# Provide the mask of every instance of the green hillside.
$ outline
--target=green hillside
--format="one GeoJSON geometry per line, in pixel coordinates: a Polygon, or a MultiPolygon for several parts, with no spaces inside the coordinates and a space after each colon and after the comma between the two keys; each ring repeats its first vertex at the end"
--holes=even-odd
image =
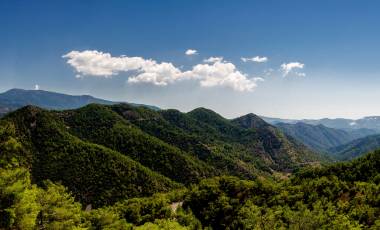
{"type": "Polygon", "coordinates": [[[165,229],[175,230],[180,229],[321,229],[379,229],[380,222],[378,217],[380,213],[379,174],[380,150],[349,163],[341,163],[322,168],[312,168],[303,170],[292,176],[290,180],[282,180],[276,181],[264,178],[260,178],[253,180],[242,180],[236,177],[216,177],[203,180],[198,184],[183,190],[177,190],[164,194],[156,194],[150,197],[129,199],[118,202],[112,206],[84,211],[84,207],[74,201],[69,190],[60,185],[45,181],[43,185],[38,187],[31,182],[28,170],[15,164],[0,169],[0,212],[2,216],[0,223],[0,228],[13,229],[42,228],[52,229],[57,228],[71,229],[75,227],[82,229],[165,229]]]}
{"type": "Polygon", "coordinates": [[[76,110],[58,111],[48,111],[35,107],[29,106],[11,113],[0,120],[0,229],[9,229],[192,229],[380,229],[379,186],[380,151],[376,151],[353,161],[322,166],[315,161],[320,157],[307,150],[304,146],[252,114],[229,120],[209,110],[201,108],[187,113],[171,110],[156,111],[145,108],[138,108],[125,104],[105,106],[92,104],[76,110]]]}
{"type": "Polygon", "coordinates": [[[28,106],[6,116],[1,122],[1,152],[2,161],[8,162],[15,158],[31,171],[33,181],[38,184],[47,179],[61,183],[69,188],[79,201],[85,204],[91,204],[96,206],[108,204],[127,197],[142,196],[168,190],[180,186],[167,178],[148,169],[130,158],[103,146],[84,141],[72,135],[67,131],[68,127],[52,113],[32,106],[28,106]],[[17,148],[16,152],[9,148],[13,146],[17,148]]]}
{"type": "Polygon", "coordinates": [[[351,133],[345,131],[326,127],[322,125],[312,125],[304,123],[299,123],[294,124],[290,124],[280,123],[275,125],[287,134],[295,138],[303,143],[307,146],[314,150],[322,152],[326,152],[330,148],[338,146],[347,143],[357,137],[349,134],[351,133]]]}
{"type": "Polygon", "coordinates": [[[363,138],[357,139],[343,145],[338,146],[330,149],[329,150],[333,155],[335,157],[338,159],[343,160],[350,160],[358,157],[368,152],[373,151],[379,148],[380,148],[380,135],[372,135],[363,138]]]}
{"type": "MultiPolygon", "coordinates": [[[[130,106],[125,105],[112,105],[112,109],[145,132],[156,137],[189,153],[230,175],[242,176],[245,178],[254,178],[258,170],[269,172],[272,170],[285,171],[296,168],[300,164],[317,160],[319,156],[311,152],[301,145],[290,140],[274,127],[266,128],[254,128],[246,129],[210,110],[202,108],[196,109],[188,113],[182,113],[176,110],[166,110],[154,111],[144,108],[138,108],[130,106]]],[[[266,123],[260,119],[261,122],[266,123]]]]}
{"type": "Polygon", "coordinates": [[[187,184],[196,182],[201,178],[206,178],[217,174],[217,170],[209,166],[195,157],[150,135],[145,133],[123,118],[106,106],[92,104],[77,110],[69,111],[62,113],[58,113],[64,120],[69,132],[85,140],[108,147],[130,157],[136,161],[149,168],[178,182],[187,184]]]}

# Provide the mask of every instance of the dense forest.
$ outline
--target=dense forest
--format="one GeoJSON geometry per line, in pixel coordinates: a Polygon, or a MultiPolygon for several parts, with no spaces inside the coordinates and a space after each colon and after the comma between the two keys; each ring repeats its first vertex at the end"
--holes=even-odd
{"type": "Polygon", "coordinates": [[[314,152],[252,113],[232,120],[226,119],[211,110],[199,108],[187,113],[182,113],[176,110],[156,110],[124,104],[104,105],[92,104],[78,109],[59,111],[48,111],[31,105],[8,114],[0,120],[0,229],[314,229],[380,229],[380,199],[380,151],[375,151],[353,161],[341,163],[329,163],[329,159],[314,152]]]}

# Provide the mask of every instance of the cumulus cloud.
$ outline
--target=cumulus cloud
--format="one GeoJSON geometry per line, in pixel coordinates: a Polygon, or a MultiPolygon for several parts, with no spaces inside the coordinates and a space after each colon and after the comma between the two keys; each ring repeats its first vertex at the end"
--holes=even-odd
{"type": "Polygon", "coordinates": [[[299,62],[291,62],[289,63],[284,63],[281,65],[281,69],[284,77],[291,73],[293,73],[298,76],[306,76],[306,74],[302,72],[297,71],[300,70],[302,70],[304,68],[304,64],[299,62]]]}
{"type": "Polygon", "coordinates": [[[255,56],[255,57],[248,58],[244,57],[243,57],[240,59],[244,62],[250,62],[263,63],[268,61],[268,58],[266,57],[255,56]]]}
{"type": "Polygon", "coordinates": [[[67,59],[67,63],[73,67],[78,73],[77,77],[80,76],[95,76],[108,78],[114,75],[117,75],[121,72],[135,71],[135,75],[129,78],[129,82],[148,82],[157,85],[166,85],[171,82],[176,80],[180,75],[181,71],[170,63],[165,62],[159,63],[151,59],[146,59],[139,57],[126,57],[128,56],[112,57],[110,53],[105,53],[94,50],[88,50],[84,51],[72,51],[62,56],[62,57],[67,59]]]}
{"type": "Polygon", "coordinates": [[[249,79],[247,75],[237,70],[235,65],[229,62],[222,62],[223,59],[214,59],[214,62],[210,64],[199,64],[193,67],[193,69],[184,73],[185,76],[189,76],[191,78],[199,79],[201,87],[207,87],[222,86],[231,88],[237,91],[253,91],[256,86],[258,81],[263,80],[258,78],[249,79]]]}
{"type": "Polygon", "coordinates": [[[193,66],[191,70],[183,71],[173,65],[172,63],[164,62],[159,63],[151,59],[145,59],[141,57],[132,57],[124,56],[114,57],[110,54],[101,52],[94,50],[88,50],[84,51],[72,51],[62,56],[63,58],[67,59],[67,63],[73,67],[80,76],[93,76],[109,78],[122,72],[134,72],[128,79],[128,83],[150,83],[156,85],[164,86],[182,80],[197,80],[202,87],[211,87],[220,86],[230,88],[237,91],[252,91],[257,86],[257,82],[263,80],[260,78],[250,78],[245,74],[239,71],[234,64],[223,60],[221,57],[213,57],[206,59],[204,63],[193,66]]]}
{"type": "Polygon", "coordinates": [[[190,49],[186,50],[185,54],[189,56],[195,55],[198,54],[198,51],[193,49],[190,49]]]}

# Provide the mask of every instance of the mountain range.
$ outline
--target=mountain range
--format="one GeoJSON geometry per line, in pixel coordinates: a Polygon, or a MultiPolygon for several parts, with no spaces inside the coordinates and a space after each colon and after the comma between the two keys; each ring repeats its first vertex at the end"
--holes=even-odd
{"type": "Polygon", "coordinates": [[[328,150],[336,159],[341,160],[351,160],[360,156],[368,152],[370,152],[380,148],[380,135],[371,135],[365,137],[353,140],[347,143],[343,144],[339,146],[333,147],[328,150]]]}
{"type": "Polygon", "coordinates": [[[12,90],[3,102],[10,110],[0,120],[0,229],[166,229],[300,229],[339,229],[343,226],[348,229],[378,229],[379,199],[378,195],[380,155],[379,151],[359,156],[379,146],[380,135],[368,135],[375,131],[366,129],[344,130],[302,123],[271,125],[258,116],[252,113],[233,119],[227,119],[210,109],[198,108],[186,113],[172,109],[164,110],[154,107],[112,102],[85,96],[73,96],[37,91],[29,92],[32,99],[25,101],[18,90],[12,90]],[[349,160],[355,157],[360,158],[347,162],[333,163],[317,152],[326,152],[338,159],[349,160]],[[39,103],[43,108],[33,105],[22,106],[22,102],[10,108],[12,101],[23,101],[28,104],[39,103]],[[359,149],[361,153],[352,152],[351,149],[359,149]],[[59,97],[47,99],[50,95],[59,97]],[[71,104],[67,100],[79,102],[71,104]]]}
{"type": "MultiPolygon", "coordinates": [[[[350,143],[351,141],[378,133],[380,125],[380,119],[377,117],[368,117],[356,120],[342,119],[298,120],[270,118],[266,117],[260,117],[253,114],[249,114],[240,118],[229,120],[225,119],[217,115],[220,123],[226,126],[233,124],[235,126],[246,129],[254,128],[262,131],[261,136],[255,137],[264,143],[262,148],[267,150],[276,146],[276,142],[270,139],[273,135],[278,139],[289,140],[297,149],[300,142],[314,152],[327,153],[341,160],[346,159],[350,159],[350,157],[337,157],[344,154],[335,154],[344,148],[346,152],[351,152],[351,156],[358,156],[368,150],[373,150],[378,146],[373,143],[373,137],[369,140],[372,144],[361,147],[357,147],[362,143],[368,143],[362,140],[356,142],[350,143]],[[348,150],[349,146],[351,146],[352,150],[348,150]],[[365,151],[357,151],[362,148],[365,151]],[[279,128],[282,132],[275,128],[279,128]]],[[[0,94],[0,117],[10,112],[27,105],[32,105],[47,109],[59,110],[76,109],[93,103],[107,105],[116,105],[118,102],[101,99],[87,95],[75,96],[53,92],[38,90],[12,89],[0,94]]],[[[168,114],[179,117],[180,112],[175,110],[162,111],[159,116],[149,112],[152,116],[159,117],[168,114]]],[[[160,108],[153,106],[140,104],[128,103],[130,105],[136,107],[144,107],[157,112],[160,108]]],[[[194,139],[189,142],[189,133],[184,133],[183,129],[179,135],[183,138],[182,143],[193,143],[194,139]]],[[[272,154],[270,158],[262,157],[265,161],[273,163],[277,153],[267,151],[272,154]]],[[[133,119],[130,121],[141,127],[147,128],[148,125],[133,119]]],[[[204,149],[192,146],[192,150],[201,153],[204,149]]],[[[167,132],[173,128],[167,126],[166,129],[162,128],[161,133],[167,132]]],[[[197,109],[188,114],[196,114],[203,110],[197,109]]],[[[149,131],[151,135],[159,133],[157,131],[153,132],[149,126],[149,131]]],[[[233,128],[229,127],[231,132],[238,132],[233,128]]],[[[198,130],[199,134],[205,130],[198,130]]],[[[178,130],[173,130],[170,132],[178,132],[178,130]]],[[[155,125],[160,126],[163,124],[156,124],[155,125]]],[[[210,122],[206,119],[205,123],[210,122]]],[[[305,147],[299,147],[301,150],[305,147]]],[[[232,162],[230,158],[228,162],[232,162]]],[[[127,116],[128,119],[132,117],[127,116]]],[[[205,111],[212,112],[204,109],[205,111]]]]}
{"type": "Polygon", "coordinates": [[[313,125],[323,125],[330,128],[341,129],[345,130],[362,129],[369,129],[377,131],[375,132],[380,132],[380,116],[370,116],[359,119],[348,119],[340,118],[332,119],[328,118],[318,119],[303,119],[299,120],[293,119],[289,119],[273,118],[262,116],[261,118],[267,122],[274,125],[279,123],[283,123],[294,124],[301,122],[302,123],[313,125]]]}
{"type": "Polygon", "coordinates": [[[349,143],[351,141],[371,135],[375,134],[377,132],[375,130],[362,128],[360,129],[345,130],[332,128],[327,127],[321,124],[313,125],[301,122],[298,122],[294,124],[284,123],[278,123],[275,125],[285,133],[293,137],[301,142],[310,148],[318,152],[322,152],[329,153],[332,148],[349,143]]]}
{"type": "Polygon", "coordinates": [[[231,175],[249,179],[275,172],[289,172],[305,164],[319,161],[321,157],[298,142],[288,137],[275,127],[268,124],[256,115],[250,114],[233,120],[229,120],[210,110],[203,108],[199,108],[187,113],[182,113],[176,110],[155,110],[145,107],[138,107],[127,104],[119,104],[109,105],[91,104],[78,109],[58,111],[50,111],[34,106],[24,107],[3,117],[0,125],[3,135],[7,134],[2,140],[15,140],[20,147],[11,155],[26,167],[31,169],[32,179],[38,183],[47,179],[61,183],[69,188],[80,201],[97,206],[115,202],[122,197],[148,195],[197,182],[202,179],[218,175],[231,175]]]}
{"type": "MultiPolygon", "coordinates": [[[[0,94],[0,116],[17,109],[27,105],[33,105],[48,109],[54,109],[58,110],[71,109],[79,108],[91,103],[106,104],[112,104],[119,103],[111,101],[97,98],[87,95],[76,96],[53,92],[41,90],[32,90],[16,89],[12,89],[0,94]]],[[[149,107],[153,109],[159,109],[158,107],[138,104],[131,104],[138,106],[145,106],[149,107]]]]}

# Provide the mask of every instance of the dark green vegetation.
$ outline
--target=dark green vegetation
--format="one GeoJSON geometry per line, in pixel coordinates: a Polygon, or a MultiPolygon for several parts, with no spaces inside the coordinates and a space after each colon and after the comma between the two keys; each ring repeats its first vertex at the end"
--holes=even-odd
{"type": "Polygon", "coordinates": [[[360,156],[366,153],[377,149],[380,148],[380,135],[373,135],[369,136],[354,140],[348,143],[329,149],[329,152],[331,152],[335,158],[339,159],[340,160],[350,160],[360,156]]]}
{"type": "Polygon", "coordinates": [[[317,163],[321,158],[273,126],[268,124],[254,114],[250,114],[231,120],[225,119],[211,110],[200,108],[185,114],[175,110],[156,110],[124,104],[110,105],[92,104],[79,109],[62,111],[48,111],[31,106],[10,113],[0,120],[0,229],[204,229],[380,229],[380,201],[380,150],[350,162],[321,166],[317,163]]]}
{"type": "Polygon", "coordinates": [[[214,229],[379,229],[380,225],[380,202],[380,186],[379,182],[380,150],[350,163],[341,163],[323,168],[313,168],[302,170],[290,178],[290,180],[275,182],[263,179],[259,179],[252,181],[240,180],[230,177],[223,177],[205,180],[191,189],[185,199],[183,207],[191,209],[194,214],[204,226],[210,226],[214,229]]]}
{"type": "Polygon", "coordinates": [[[23,166],[31,170],[32,179],[39,185],[45,180],[59,181],[70,189],[82,203],[98,206],[112,203],[122,198],[129,197],[150,195],[161,191],[165,191],[180,186],[167,178],[143,166],[139,163],[124,155],[111,149],[82,140],[72,135],[67,131],[68,127],[58,118],[54,114],[35,107],[29,106],[12,113],[1,120],[1,137],[3,145],[0,149],[2,159],[7,162],[14,158],[23,166]],[[18,151],[8,151],[8,144],[16,146],[18,151]]]}
{"type": "MultiPolygon", "coordinates": [[[[105,100],[93,97],[88,95],[76,96],[58,93],[40,90],[30,90],[16,89],[12,89],[0,94],[0,117],[11,111],[12,111],[27,105],[32,105],[48,109],[72,109],[81,107],[91,103],[106,104],[115,104],[115,102],[105,100]]],[[[151,106],[146,106],[152,109],[158,109],[157,107],[151,106]]],[[[138,106],[145,106],[147,105],[132,104],[138,106]]]]}
{"type": "Polygon", "coordinates": [[[142,107],[137,107],[124,104],[108,106],[92,104],[79,109],[62,111],[48,111],[32,106],[28,106],[7,115],[1,120],[2,134],[6,139],[12,138],[20,147],[20,152],[11,153],[23,166],[31,169],[32,179],[39,185],[46,179],[61,183],[73,192],[77,200],[85,204],[91,204],[95,207],[111,204],[119,200],[131,197],[151,195],[157,192],[163,192],[218,175],[233,175],[252,180],[259,175],[269,175],[273,170],[282,171],[289,171],[298,167],[300,163],[307,163],[314,160],[318,157],[303,147],[290,141],[279,131],[258,118],[254,118],[263,125],[255,127],[244,127],[238,121],[242,118],[232,121],[226,119],[212,111],[200,108],[186,114],[173,110],[157,111],[142,107]]]}
{"type": "Polygon", "coordinates": [[[330,152],[329,149],[345,144],[356,139],[371,135],[375,133],[375,131],[367,129],[362,129],[344,130],[329,128],[321,124],[317,125],[312,125],[300,122],[295,124],[277,123],[276,127],[280,128],[283,132],[293,137],[301,142],[310,148],[318,152],[330,152]]]}

